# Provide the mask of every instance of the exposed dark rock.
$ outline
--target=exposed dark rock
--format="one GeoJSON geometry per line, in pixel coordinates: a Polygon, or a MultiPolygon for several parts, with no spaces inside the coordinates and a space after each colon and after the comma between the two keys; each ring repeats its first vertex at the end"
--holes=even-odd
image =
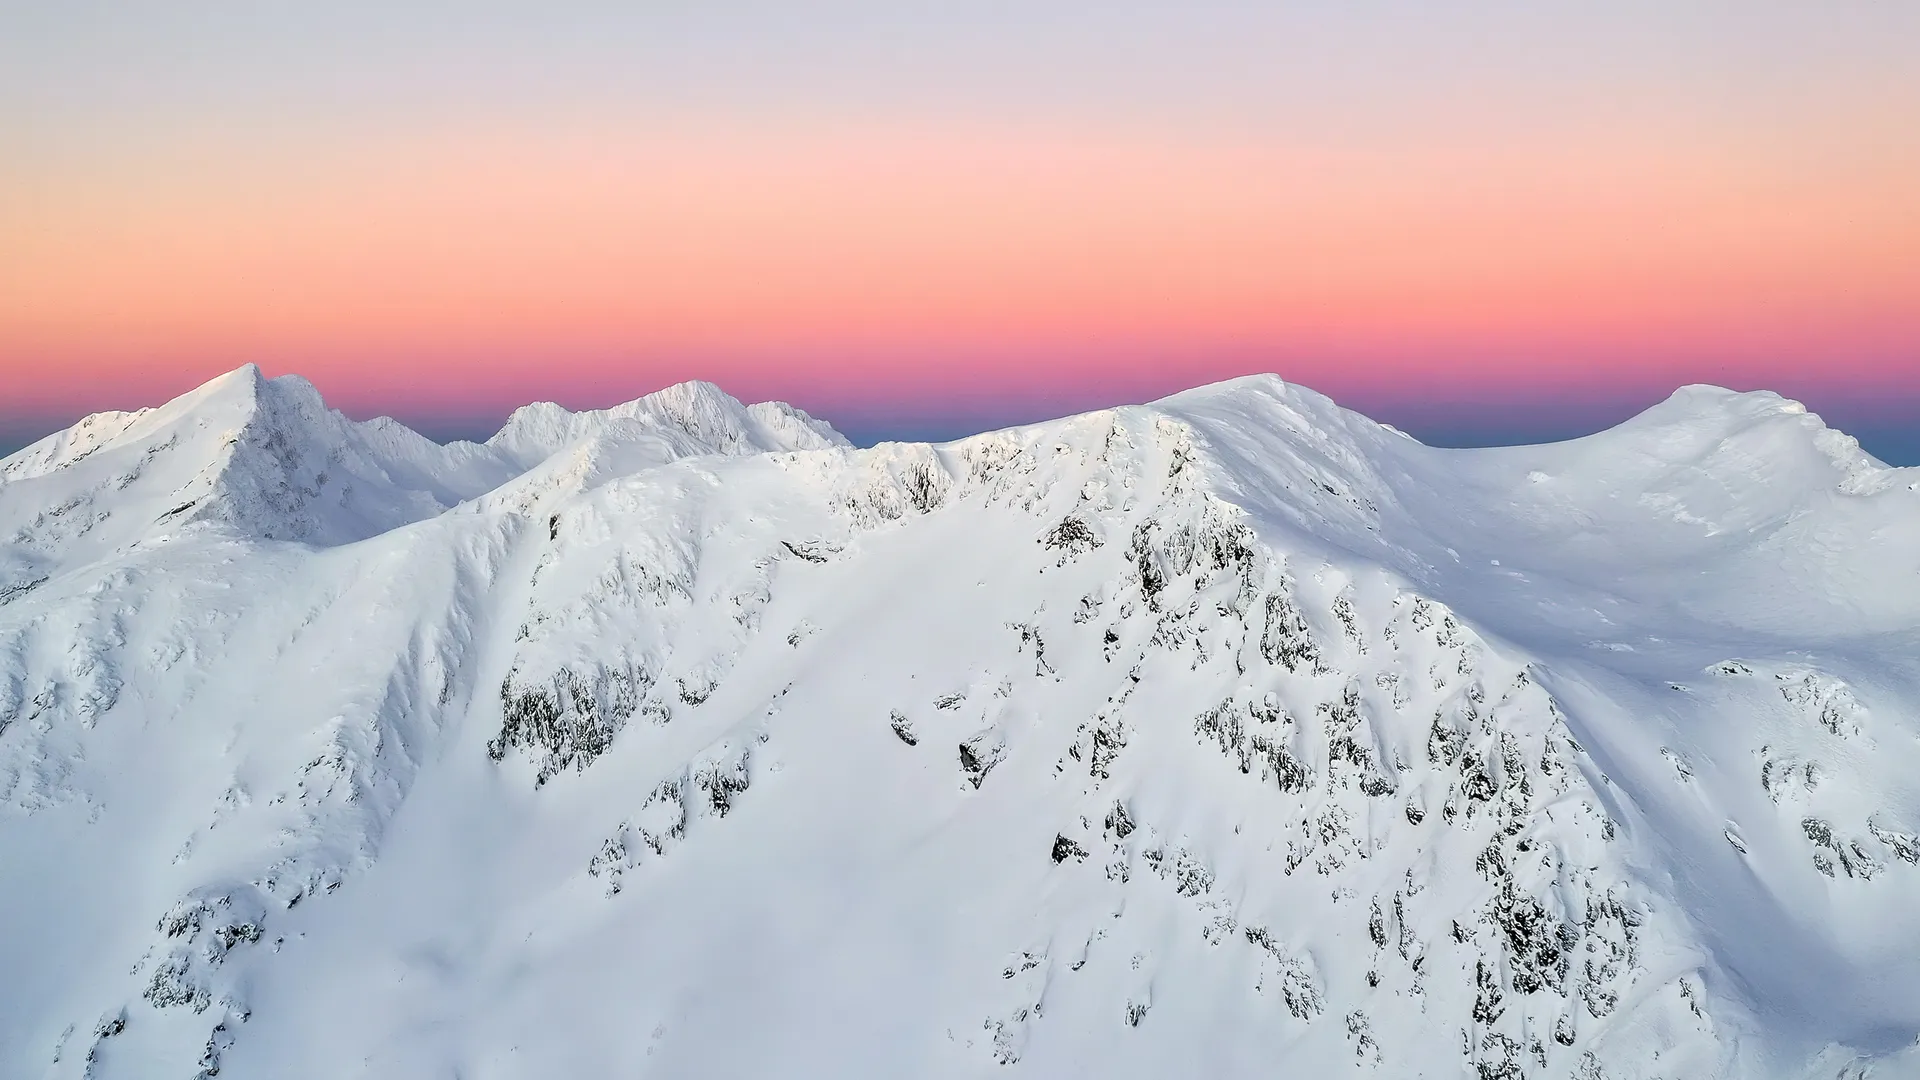
{"type": "MultiPolygon", "coordinates": [[[[545,684],[516,686],[511,675],[501,684],[502,719],[500,733],[486,745],[490,757],[501,761],[510,749],[525,749],[535,757],[537,764],[536,786],[542,785],[563,770],[584,768],[607,749],[625,721],[639,709],[640,701],[652,684],[649,675],[636,669],[599,669],[586,676],[563,667],[545,684]]],[[[688,698],[687,686],[682,684],[681,697],[688,698]]]]}
{"type": "Polygon", "coordinates": [[[1071,516],[1064,519],[1047,531],[1041,539],[1042,546],[1052,550],[1060,550],[1067,556],[1079,555],[1100,547],[1102,542],[1085,520],[1071,516]]]}
{"type": "Polygon", "coordinates": [[[1051,856],[1053,863],[1062,863],[1071,858],[1077,861],[1084,861],[1088,853],[1079,843],[1063,835],[1057,835],[1052,845],[1051,856]]]}
{"type": "Polygon", "coordinates": [[[991,731],[977,735],[958,746],[958,754],[964,777],[976,789],[982,785],[987,775],[1000,761],[1004,754],[1004,746],[999,742],[991,731]]]}
{"type": "Polygon", "coordinates": [[[806,561],[822,565],[828,561],[828,556],[822,551],[822,545],[816,542],[806,542],[798,543],[787,541],[782,541],[782,546],[791,554],[806,561]]]}
{"type": "Polygon", "coordinates": [[[910,746],[917,745],[918,739],[907,716],[898,710],[893,710],[890,715],[891,729],[902,742],[910,746]]]}

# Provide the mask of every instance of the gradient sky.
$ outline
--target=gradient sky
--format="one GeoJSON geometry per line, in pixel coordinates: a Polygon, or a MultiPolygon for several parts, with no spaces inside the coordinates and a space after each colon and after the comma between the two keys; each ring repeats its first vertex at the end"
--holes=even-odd
{"type": "Polygon", "coordinates": [[[1614,422],[1691,381],[1794,395],[1891,461],[1920,459],[1920,3],[1856,0],[1543,3],[424,3],[0,3],[0,447],[18,445],[93,410],[154,404],[240,362],[305,374],[350,415],[392,414],[436,436],[484,436],[519,402],[606,406],[687,377],[711,378],[743,398],[784,397],[863,437],[944,437],[1269,369],[1435,442],[1465,444],[1570,437],[1614,422]]]}

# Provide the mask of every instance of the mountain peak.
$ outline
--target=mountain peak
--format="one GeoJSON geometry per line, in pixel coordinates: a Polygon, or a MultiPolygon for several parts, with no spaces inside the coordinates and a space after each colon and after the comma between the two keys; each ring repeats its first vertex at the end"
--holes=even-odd
{"type": "Polygon", "coordinates": [[[251,362],[210,379],[162,405],[133,412],[96,414],[0,462],[0,529],[12,528],[13,559],[42,568],[190,527],[213,526],[244,537],[337,546],[430,517],[498,487],[570,449],[592,461],[565,466],[576,476],[628,471],[691,455],[752,453],[848,445],[832,428],[783,403],[742,404],[710,382],[685,382],[608,410],[574,413],[550,402],[524,406],[488,443],[440,445],[386,417],[357,423],[329,407],[314,384],[295,373],[269,377],[251,362]]]}
{"type": "Polygon", "coordinates": [[[487,444],[530,466],[553,455],[564,447],[584,440],[644,436],[663,437],[673,444],[676,456],[700,452],[730,454],[847,446],[847,440],[828,425],[785,403],[767,401],[747,406],[711,382],[692,379],[606,409],[575,412],[548,401],[518,408],[487,444]]]}
{"type": "Polygon", "coordinates": [[[1266,372],[1236,376],[1184,389],[1158,399],[1162,402],[1194,401],[1251,394],[1282,397],[1313,393],[1305,388],[1289,382],[1276,373],[1266,372]]]}
{"type": "Polygon", "coordinates": [[[632,404],[643,402],[663,408],[673,408],[688,411],[738,411],[747,407],[744,403],[710,381],[695,379],[672,384],[642,397],[632,404]]]}
{"type": "Polygon", "coordinates": [[[321,414],[329,411],[317,387],[303,376],[291,373],[268,377],[257,363],[247,363],[207,380],[195,388],[179,395],[159,408],[170,413],[223,409],[275,408],[284,413],[321,414]]]}
{"type": "Polygon", "coordinates": [[[1657,486],[1699,476],[1731,491],[1750,491],[1750,507],[1800,501],[1830,492],[1859,495],[1881,491],[1911,475],[1913,470],[1892,468],[1866,452],[1852,436],[1833,428],[1799,401],[1766,390],[1738,391],[1711,384],[1690,384],[1677,389],[1665,399],[1612,428],[1578,439],[1536,448],[1502,450],[1508,457],[1528,453],[1543,461],[1583,461],[1581,468],[1636,478],[1632,483],[1657,486]]]}
{"type": "Polygon", "coordinates": [[[269,381],[257,363],[248,362],[228,371],[209,378],[197,387],[175,398],[169,405],[179,404],[189,406],[211,399],[232,396],[257,396],[269,381]]]}

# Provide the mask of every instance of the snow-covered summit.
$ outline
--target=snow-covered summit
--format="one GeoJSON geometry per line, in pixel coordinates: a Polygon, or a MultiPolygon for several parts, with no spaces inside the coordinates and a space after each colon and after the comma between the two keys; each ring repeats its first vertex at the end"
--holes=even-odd
{"type": "Polygon", "coordinates": [[[193,527],[215,527],[250,537],[334,544],[357,540],[430,516],[507,478],[511,471],[500,457],[469,447],[441,447],[387,418],[358,424],[327,408],[312,384],[294,375],[267,380],[255,365],[247,364],[161,406],[130,413],[99,413],[0,462],[0,539],[13,558],[44,563],[77,563],[141,541],[193,527]]]}
{"type": "Polygon", "coordinates": [[[604,410],[573,412],[549,401],[522,406],[485,445],[498,449],[526,467],[550,457],[564,447],[588,439],[644,434],[665,438],[684,450],[729,454],[813,449],[850,444],[828,425],[785,403],[768,401],[747,406],[709,382],[695,380],[676,384],[635,400],[604,410]]]}
{"type": "Polygon", "coordinates": [[[855,448],[803,413],[690,383],[596,414],[530,405],[488,443],[439,447],[386,420],[357,425],[326,409],[308,384],[243,369],[157,410],[98,416],[0,465],[0,925],[46,930],[0,936],[0,1076],[201,1076],[1334,1075],[1575,1078],[1904,1076],[1920,1067],[1920,738],[1920,474],[1887,468],[1784,398],[1692,387],[1614,431],[1549,447],[1435,450],[1270,375],[948,443],[855,448]]]}
{"type": "Polygon", "coordinates": [[[633,468],[700,454],[740,454],[847,444],[832,428],[781,402],[744,405],[708,383],[684,383],[609,410],[575,414],[549,403],[523,407],[487,444],[438,444],[387,417],[357,423],[327,407],[314,385],[295,374],[269,379],[250,363],[156,408],[95,414],[0,461],[0,537],[9,534],[13,557],[42,566],[79,554],[89,557],[182,528],[212,526],[246,537],[330,545],[356,541],[433,516],[566,454],[633,468]]]}
{"type": "Polygon", "coordinates": [[[1536,448],[1536,459],[1558,457],[1596,469],[1607,458],[1622,459],[1615,467],[1646,472],[1690,470],[1740,488],[1748,495],[1761,483],[1783,496],[1821,493],[1872,494],[1898,483],[1920,481],[1920,470],[1891,468],[1865,452],[1854,438],[1831,428],[1799,402],[1768,391],[1737,392],[1711,385],[1691,385],[1678,388],[1670,397],[1612,429],[1549,448],[1536,448]]]}

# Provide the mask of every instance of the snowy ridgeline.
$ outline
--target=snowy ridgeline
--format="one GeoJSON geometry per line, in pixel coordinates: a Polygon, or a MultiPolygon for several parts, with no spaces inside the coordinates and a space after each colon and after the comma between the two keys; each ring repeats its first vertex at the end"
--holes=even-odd
{"type": "Polygon", "coordinates": [[[0,1076],[100,1077],[1377,1075],[1395,1077],[1902,1077],[1920,1067],[1920,660],[1920,473],[1885,468],[1787,400],[1692,387],[1619,429],[1570,444],[1488,451],[1436,451],[1269,377],[954,443],[857,449],[806,414],[689,383],[600,414],[530,405],[489,443],[438,446],[389,421],[356,424],[328,411],[308,384],[244,369],[157,410],[96,416],[0,463],[0,919],[0,1076]]]}

